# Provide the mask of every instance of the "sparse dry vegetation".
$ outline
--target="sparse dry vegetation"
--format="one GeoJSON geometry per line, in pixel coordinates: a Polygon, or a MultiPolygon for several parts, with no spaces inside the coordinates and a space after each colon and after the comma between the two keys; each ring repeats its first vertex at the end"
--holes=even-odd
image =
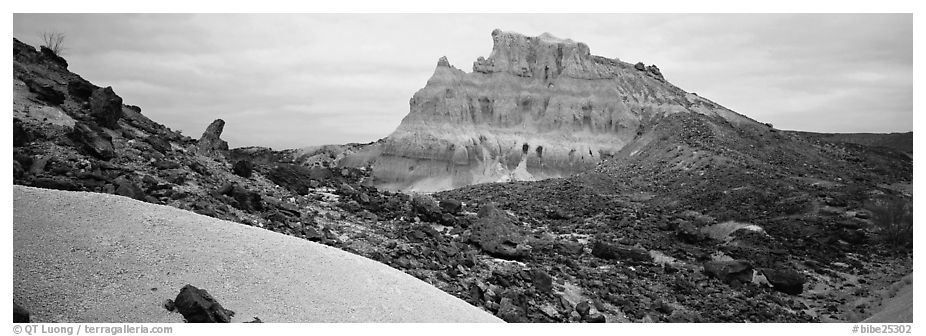
{"type": "Polygon", "coordinates": [[[901,198],[888,198],[879,200],[869,203],[867,207],[872,213],[872,219],[874,223],[880,230],[880,236],[883,242],[898,248],[912,248],[913,244],[913,213],[911,201],[901,198]]]}
{"type": "Polygon", "coordinates": [[[55,55],[60,56],[64,50],[63,43],[65,37],[65,33],[55,32],[44,32],[42,34],[43,46],[47,48],[52,51],[55,55]]]}

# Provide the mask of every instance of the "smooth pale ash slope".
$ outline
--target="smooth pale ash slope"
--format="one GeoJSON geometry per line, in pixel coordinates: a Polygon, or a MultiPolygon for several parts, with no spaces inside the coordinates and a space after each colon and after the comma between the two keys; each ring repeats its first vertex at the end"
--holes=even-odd
{"type": "Polygon", "coordinates": [[[912,283],[905,286],[898,291],[895,296],[882,306],[880,311],[860,322],[867,323],[913,323],[913,287],[912,283]]]}
{"type": "Polygon", "coordinates": [[[14,186],[14,300],[30,310],[36,322],[181,322],[180,314],[167,312],[161,305],[167,299],[173,299],[183,285],[190,284],[206,289],[225,307],[237,313],[231,322],[246,322],[256,316],[266,322],[502,322],[494,316],[415,278],[377,262],[327,246],[257,228],[215,219],[174,208],[145,203],[114,195],[60,191],[14,186]]]}

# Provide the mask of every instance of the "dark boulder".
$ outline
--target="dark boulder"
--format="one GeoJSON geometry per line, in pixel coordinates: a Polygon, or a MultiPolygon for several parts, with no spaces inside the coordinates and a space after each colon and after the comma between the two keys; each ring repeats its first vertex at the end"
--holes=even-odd
{"type": "Polygon", "coordinates": [[[704,263],[704,273],[709,276],[714,277],[724,282],[729,283],[735,280],[744,283],[751,281],[753,273],[753,266],[748,261],[734,260],[728,261],[708,261],[704,263]]]}
{"type": "Polygon", "coordinates": [[[413,209],[418,215],[420,219],[430,222],[439,222],[442,218],[443,211],[437,202],[431,196],[424,194],[416,194],[412,197],[411,204],[413,209]]]}
{"type": "Polygon", "coordinates": [[[557,252],[561,253],[565,255],[581,255],[584,251],[584,245],[581,243],[576,241],[563,240],[555,242],[554,246],[557,252]]]}
{"type": "Polygon", "coordinates": [[[226,185],[221,188],[218,193],[229,196],[235,201],[230,203],[235,208],[246,211],[264,211],[264,206],[260,194],[256,192],[250,191],[238,185],[226,185]]]}
{"type": "Polygon", "coordinates": [[[591,308],[590,304],[586,299],[585,301],[579,302],[575,307],[575,311],[583,318],[589,315],[591,308]]]}
{"type": "Polygon", "coordinates": [[[89,115],[101,126],[114,129],[118,127],[117,121],[124,116],[122,108],[123,99],[115,94],[111,87],[105,87],[94,91],[90,98],[91,111],[89,115]]]}
{"type": "Polygon", "coordinates": [[[528,299],[521,290],[507,289],[501,293],[501,297],[498,303],[498,310],[496,315],[505,321],[511,323],[517,323],[530,322],[527,315],[528,307],[528,299]]]}
{"type": "Polygon", "coordinates": [[[45,46],[41,46],[41,57],[53,64],[59,66],[65,69],[68,67],[68,63],[63,57],[59,56],[57,52],[45,46]]]}
{"type": "Polygon", "coordinates": [[[223,119],[217,119],[211,123],[204,132],[202,136],[197,142],[196,144],[199,149],[205,151],[225,151],[229,150],[227,142],[221,139],[220,137],[224,129],[225,123],[223,119]]]}
{"type": "Polygon", "coordinates": [[[31,78],[26,81],[28,89],[32,92],[36,94],[39,99],[52,105],[59,105],[65,101],[65,94],[55,88],[54,82],[46,79],[31,78]]]}
{"type": "Polygon", "coordinates": [[[631,263],[652,262],[652,257],[647,250],[638,247],[607,243],[602,241],[596,241],[593,246],[592,251],[592,255],[603,259],[620,260],[626,261],[631,263]]]}
{"type": "Polygon", "coordinates": [[[292,164],[279,164],[265,173],[266,177],[278,185],[300,195],[307,195],[310,188],[315,188],[319,185],[316,180],[313,184],[313,173],[311,168],[292,164]]]}
{"type": "Polygon", "coordinates": [[[23,146],[31,140],[29,134],[23,125],[23,123],[20,119],[14,118],[13,121],[13,146],[18,147],[23,146]]]}
{"type": "Polygon", "coordinates": [[[124,177],[119,177],[113,181],[116,186],[115,194],[123,196],[132,198],[138,200],[145,201],[147,196],[143,190],[137,185],[133,182],[124,177]]]}
{"type": "Polygon", "coordinates": [[[531,272],[531,277],[535,288],[539,291],[544,293],[548,293],[552,292],[553,288],[553,278],[546,272],[542,270],[538,269],[533,269],[531,272]]]}
{"type": "Polygon", "coordinates": [[[440,208],[446,213],[455,215],[461,213],[463,206],[461,201],[454,199],[443,199],[439,201],[440,208]]]}
{"type": "Polygon", "coordinates": [[[807,279],[799,272],[790,269],[784,270],[765,268],[759,270],[766,278],[775,290],[788,294],[795,295],[801,294],[803,290],[803,286],[807,279]]]}
{"type": "Polygon", "coordinates": [[[198,161],[193,160],[195,161],[189,161],[187,164],[190,168],[192,171],[204,176],[211,176],[211,171],[204,165],[198,161]]]}
{"type": "Polygon", "coordinates": [[[500,300],[499,305],[497,316],[505,321],[509,323],[520,323],[525,322],[526,314],[521,307],[517,306],[511,298],[505,297],[500,300]]]}
{"type": "Polygon", "coordinates": [[[182,166],[181,164],[175,161],[165,159],[161,159],[159,160],[155,160],[155,161],[151,163],[151,166],[160,170],[178,169],[182,166]]]}
{"type": "Polygon", "coordinates": [[[63,190],[72,191],[80,191],[83,189],[81,185],[77,183],[73,180],[65,177],[56,176],[54,177],[39,177],[32,181],[32,186],[35,187],[47,189],[63,190]]]}
{"type": "Polygon", "coordinates": [[[645,71],[646,69],[646,67],[644,63],[643,62],[639,62],[634,65],[634,68],[639,71],[645,71]]]}
{"type": "Polygon", "coordinates": [[[17,161],[13,160],[13,174],[14,180],[17,180],[23,177],[25,173],[25,171],[21,164],[17,161]]]}
{"type": "Polygon", "coordinates": [[[155,150],[163,154],[168,154],[172,149],[171,144],[167,141],[158,136],[154,135],[149,135],[151,136],[146,137],[144,141],[150,145],[155,150]]]}
{"type": "Polygon", "coordinates": [[[188,284],[182,288],[180,292],[173,301],[172,307],[183,316],[187,323],[229,323],[235,313],[233,311],[226,309],[210,295],[207,291],[188,284]]]}
{"type": "Polygon", "coordinates": [[[68,134],[69,138],[75,142],[81,152],[105,160],[113,159],[116,155],[112,142],[112,137],[107,133],[95,125],[82,122],[77,122],[74,126],[73,130],[68,134]]]}
{"type": "Polygon", "coordinates": [[[570,219],[573,217],[571,214],[559,207],[549,207],[544,210],[544,212],[547,218],[557,220],[570,219]]]}
{"type": "Polygon", "coordinates": [[[646,67],[646,70],[656,78],[660,79],[664,79],[663,75],[658,67],[654,64],[646,67]]]}
{"type": "Polygon", "coordinates": [[[252,174],[253,170],[253,165],[251,161],[247,160],[240,160],[234,163],[232,170],[234,174],[245,178],[250,178],[252,174]]]}
{"type": "Polygon", "coordinates": [[[30,313],[23,307],[18,304],[14,300],[13,305],[13,323],[30,323],[30,313]]]}
{"type": "Polygon", "coordinates": [[[501,258],[510,259],[522,259],[528,257],[531,251],[531,247],[526,244],[526,237],[505,212],[498,209],[493,204],[489,204],[482,207],[479,212],[477,221],[471,226],[469,240],[475,243],[484,251],[490,254],[501,258]]]}
{"type": "Polygon", "coordinates": [[[97,89],[94,85],[84,80],[80,79],[76,79],[68,82],[67,89],[68,89],[68,93],[74,100],[88,102],[93,93],[97,89]]]}
{"type": "Polygon", "coordinates": [[[696,243],[707,240],[708,236],[701,232],[698,227],[691,223],[692,222],[684,221],[679,224],[675,230],[676,236],[680,241],[687,243],[696,243]]]}
{"type": "Polygon", "coordinates": [[[585,321],[589,323],[606,323],[607,321],[606,316],[600,313],[589,314],[585,319],[585,321]]]}
{"type": "Polygon", "coordinates": [[[854,245],[864,244],[868,241],[868,237],[866,235],[864,230],[860,229],[844,228],[840,228],[836,233],[836,237],[841,240],[854,245]]]}

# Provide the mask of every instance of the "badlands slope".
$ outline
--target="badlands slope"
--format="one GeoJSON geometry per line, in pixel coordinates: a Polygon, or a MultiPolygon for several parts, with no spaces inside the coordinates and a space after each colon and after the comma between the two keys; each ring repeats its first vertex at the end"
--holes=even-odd
{"type": "Polygon", "coordinates": [[[327,246],[257,228],[207,217],[170,207],[150,204],[115,195],[49,190],[14,185],[14,300],[30,311],[34,322],[182,322],[181,315],[167,311],[161,306],[166,299],[173,299],[183,285],[190,284],[207,290],[226,308],[237,312],[232,322],[246,322],[258,317],[265,322],[501,322],[498,318],[411,276],[374,261],[327,246]]]}

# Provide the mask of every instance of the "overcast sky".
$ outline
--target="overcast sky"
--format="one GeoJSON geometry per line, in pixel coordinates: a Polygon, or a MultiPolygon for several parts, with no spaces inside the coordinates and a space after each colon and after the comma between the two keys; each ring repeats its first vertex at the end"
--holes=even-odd
{"type": "Polygon", "coordinates": [[[490,32],[496,28],[535,36],[544,32],[586,43],[593,54],[627,61],[658,65],[669,82],[762,122],[772,122],[777,128],[823,132],[905,132],[913,129],[913,65],[912,14],[841,15],[795,14],[640,15],[636,14],[567,15],[563,14],[313,14],[245,15],[115,14],[13,14],[13,37],[38,47],[43,30],[66,33],[64,55],[73,71],[99,86],[112,86],[127,104],[138,105],[148,117],[197,139],[210,121],[220,118],[227,122],[223,137],[233,147],[257,145],[280,149],[322,144],[374,141],[390,134],[409,111],[409,99],[430,78],[439,57],[446,55],[454,66],[469,72],[477,56],[488,56],[492,47],[490,32]]]}

